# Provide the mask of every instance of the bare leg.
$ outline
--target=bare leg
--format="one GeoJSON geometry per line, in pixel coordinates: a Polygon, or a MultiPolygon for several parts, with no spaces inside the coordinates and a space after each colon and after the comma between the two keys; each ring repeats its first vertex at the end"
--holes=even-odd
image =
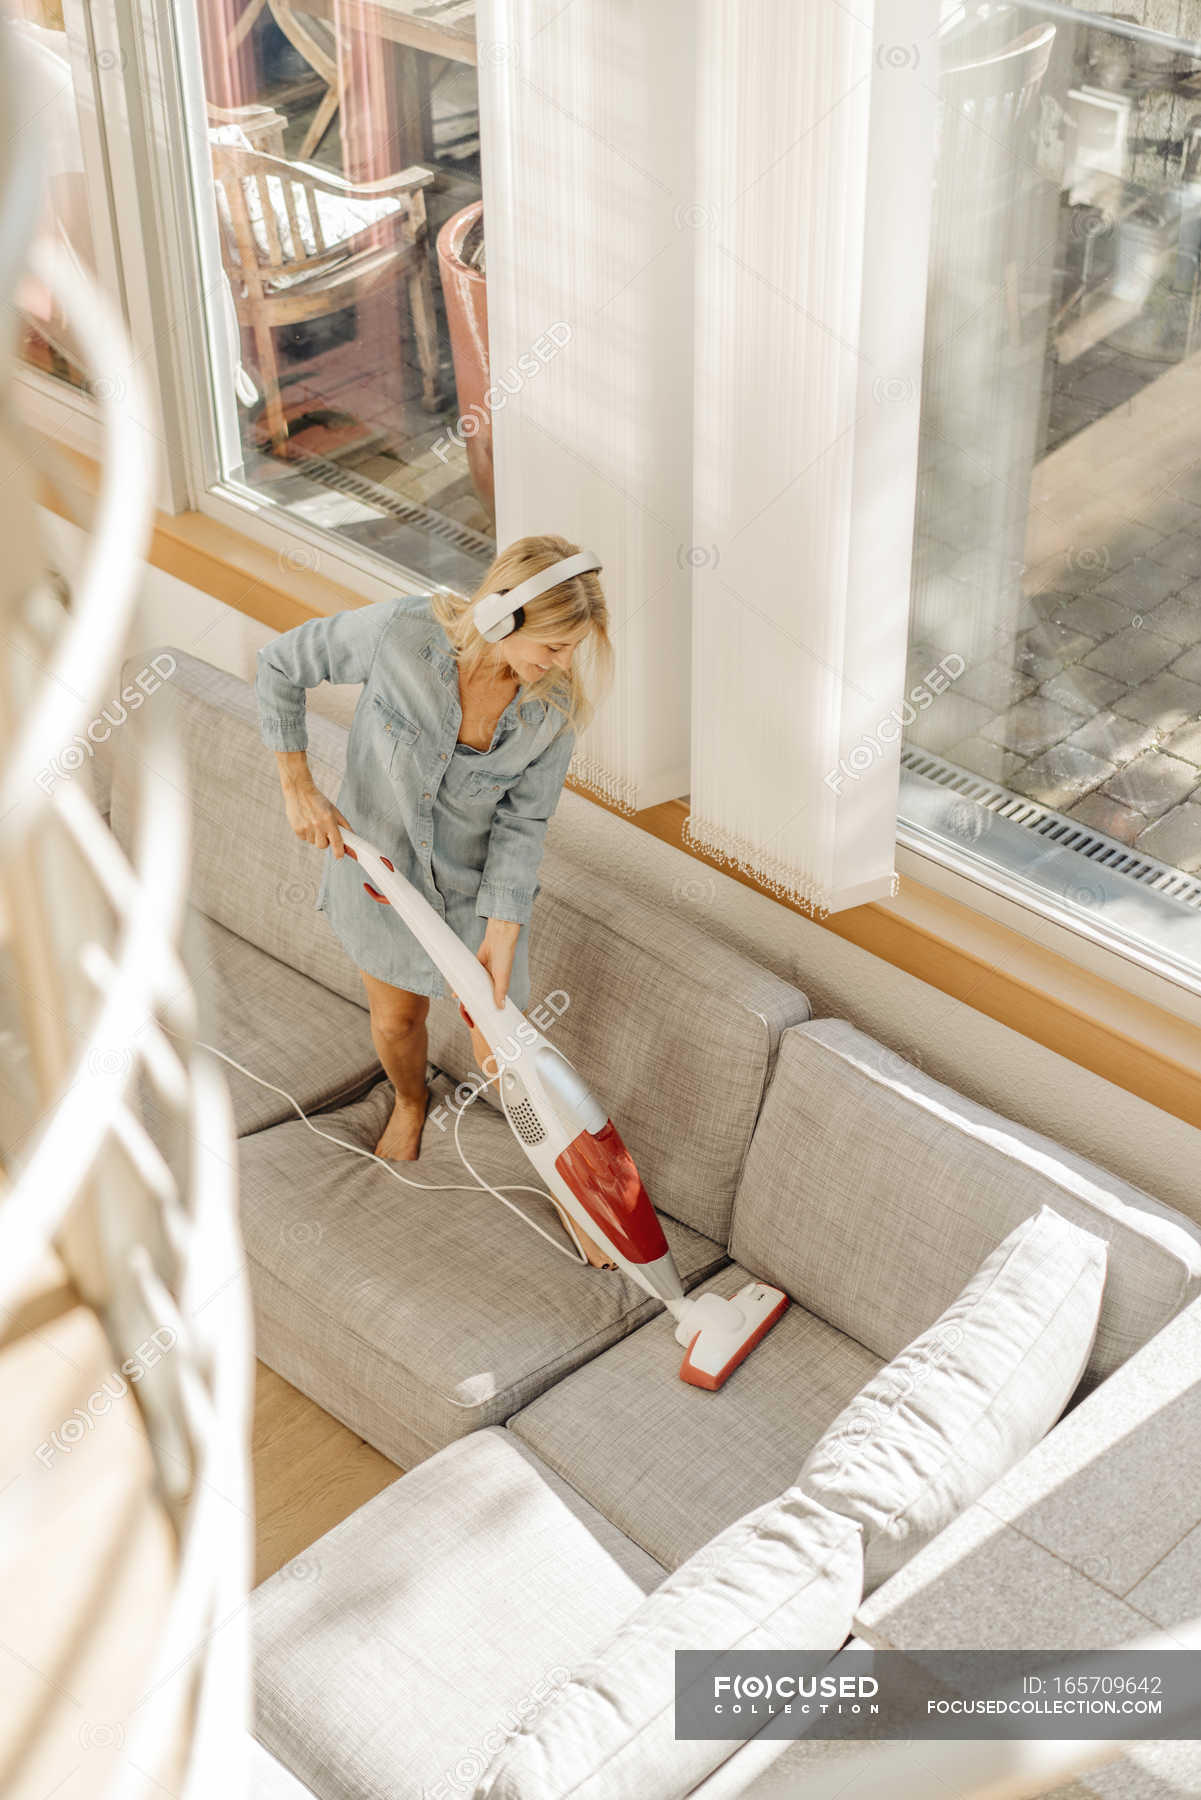
{"type": "MultiPolygon", "coordinates": [[[[573,1233],[578,1239],[592,1267],[611,1269],[616,1266],[607,1252],[601,1249],[573,1219],[570,1223],[562,1209],[553,1201],[570,1237],[573,1233]]],[[[471,1036],[474,1053],[482,1074],[494,1089],[498,1086],[498,1073],[486,1040],[476,1026],[471,1027],[471,1036]]]]}
{"type": "Polygon", "coordinates": [[[391,1117],[375,1147],[376,1154],[390,1160],[417,1161],[429,1096],[425,1075],[428,1056],[427,1017],[430,999],[390,985],[360,971],[369,998],[372,1037],[379,1059],[394,1088],[396,1099],[391,1117]]]}

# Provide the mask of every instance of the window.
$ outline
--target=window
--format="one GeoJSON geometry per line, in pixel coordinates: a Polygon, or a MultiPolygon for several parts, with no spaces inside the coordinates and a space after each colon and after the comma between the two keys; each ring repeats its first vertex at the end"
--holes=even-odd
{"type": "Polygon", "coordinates": [[[383,558],[453,584],[473,586],[494,552],[490,425],[482,397],[487,387],[485,276],[473,8],[460,0],[437,7],[407,3],[376,7],[353,0],[199,0],[198,43],[203,89],[192,80],[191,140],[198,145],[197,222],[221,435],[221,478],[281,512],[334,532],[383,558]]]}
{"type": "Polygon", "coordinates": [[[907,842],[1194,980],[1201,967],[1201,223],[1201,41],[1201,4],[1186,0],[1179,39],[1136,23],[1075,18],[1063,4],[957,7],[940,34],[940,119],[926,321],[902,808],[907,842]]]}

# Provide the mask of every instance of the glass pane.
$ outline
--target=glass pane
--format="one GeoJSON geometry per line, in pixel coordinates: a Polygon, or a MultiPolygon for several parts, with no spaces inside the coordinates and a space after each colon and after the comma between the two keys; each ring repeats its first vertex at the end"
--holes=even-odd
{"type": "Polygon", "coordinates": [[[474,585],[494,553],[490,419],[482,397],[488,385],[486,315],[474,7],[458,0],[200,0],[201,47],[220,268],[205,282],[224,353],[213,358],[228,417],[237,417],[223,473],[282,509],[453,586],[474,585]]]}
{"type": "MultiPolygon", "coordinates": [[[[81,118],[85,107],[91,108],[91,97],[75,92],[67,33],[59,0],[15,0],[10,16],[24,52],[17,100],[22,113],[16,128],[36,133],[42,150],[46,196],[42,229],[57,236],[83,265],[93,270],[95,261],[88,209],[81,118]]],[[[60,309],[43,285],[27,272],[18,290],[17,301],[21,313],[20,354],[28,364],[75,387],[84,388],[87,379],[73,359],[73,344],[60,309]]]]}
{"type": "Polygon", "coordinates": [[[929,270],[902,814],[931,845],[952,846],[1009,879],[1048,892],[1091,928],[1201,968],[1201,48],[1201,0],[1183,0],[1177,38],[1133,23],[1099,27],[1036,4],[956,7],[940,37],[940,128],[929,270]]]}

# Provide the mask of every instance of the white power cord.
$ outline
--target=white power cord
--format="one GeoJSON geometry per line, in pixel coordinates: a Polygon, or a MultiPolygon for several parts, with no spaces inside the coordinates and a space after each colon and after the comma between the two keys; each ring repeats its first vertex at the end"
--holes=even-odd
{"type": "MultiPolygon", "coordinates": [[[[573,1248],[569,1250],[509,1200],[506,1195],[486,1181],[469,1162],[462,1148],[459,1135],[465,1106],[455,1112],[454,1140],[456,1150],[467,1172],[476,1178],[473,1184],[427,1184],[404,1177],[392,1162],[360,1146],[335,1137],[316,1126],[290,1093],[256,1074],[216,1047],[197,1039],[195,1043],[218,1057],[256,1083],[286,1099],[301,1119],[315,1134],[360,1156],[377,1162],[394,1178],[408,1186],[429,1191],[485,1191],[491,1193],[556,1250],[574,1262],[587,1263],[587,1258],[573,1248]]],[[[524,1183],[510,1184],[515,1189],[532,1192],[549,1200],[553,1198],[543,1190],[524,1183]]]]}

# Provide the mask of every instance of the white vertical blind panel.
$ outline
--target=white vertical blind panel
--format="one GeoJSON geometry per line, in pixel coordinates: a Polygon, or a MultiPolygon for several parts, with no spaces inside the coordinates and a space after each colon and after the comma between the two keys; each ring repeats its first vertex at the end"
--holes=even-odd
{"type": "Polygon", "coordinates": [[[479,13],[479,69],[498,543],[536,532],[558,532],[602,555],[616,661],[615,689],[577,746],[570,774],[613,806],[632,811],[685,792],[688,786],[692,347],[694,16],[689,0],[663,0],[637,9],[616,0],[563,7],[562,0],[486,0],[479,13]],[[550,355],[533,347],[552,327],[567,340],[550,355]]]}
{"type": "Polygon", "coordinates": [[[903,695],[934,107],[931,72],[921,61],[938,18],[931,0],[866,0],[856,14],[831,0],[766,0],[754,7],[704,0],[698,11],[698,202],[710,223],[698,240],[696,318],[693,717],[690,841],[708,854],[743,869],[771,891],[824,913],[892,893],[900,728],[889,722],[903,695]]]}

